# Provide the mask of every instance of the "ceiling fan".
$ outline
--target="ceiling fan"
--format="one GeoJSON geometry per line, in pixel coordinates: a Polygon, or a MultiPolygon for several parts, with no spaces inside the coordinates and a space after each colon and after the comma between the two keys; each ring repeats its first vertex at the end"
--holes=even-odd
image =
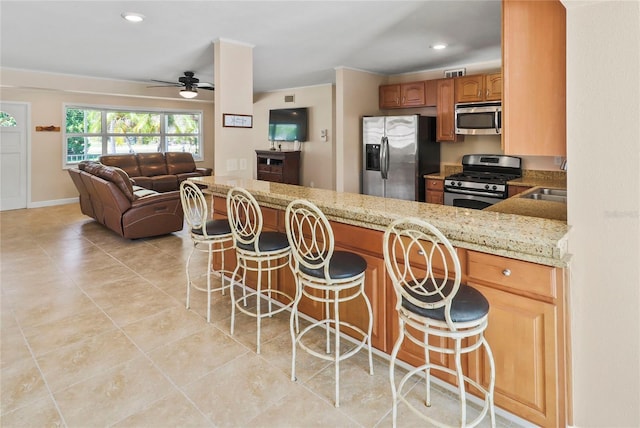
{"type": "Polygon", "coordinates": [[[164,85],[150,86],[148,87],[164,87],[173,86],[182,88],[180,91],[180,95],[185,98],[193,98],[197,96],[197,89],[211,90],[212,91],[215,89],[213,83],[203,82],[201,83],[199,79],[194,76],[194,72],[190,71],[185,71],[183,76],[179,77],[177,82],[173,82],[151,79],[153,82],[164,83],[164,85]]]}

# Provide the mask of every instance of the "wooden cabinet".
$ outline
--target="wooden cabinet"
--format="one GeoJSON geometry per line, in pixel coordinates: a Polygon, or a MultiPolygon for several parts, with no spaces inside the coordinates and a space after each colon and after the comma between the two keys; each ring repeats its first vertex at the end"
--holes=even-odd
{"type": "Polygon", "coordinates": [[[502,74],[498,71],[498,73],[473,75],[455,78],[455,99],[457,103],[462,102],[476,102],[502,100],[502,74]]]}
{"type": "Polygon", "coordinates": [[[444,204],[444,180],[442,179],[427,178],[425,183],[426,191],[425,199],[427,203],[438,204],[444,204]]]}
{"type": "MultiPolygon", "coordinates": [[[[341,223],[331,222],[336,242],[336,250],[352,251],[362,256],[367,261],[367,269],[365,275],[365,292],[370,301],[373,313],[372,346],[388,354],[391,350],[387,341],[387,279],[382,252],[382,232],[348,225],[341,223]]],[[[368,315],[364,300],[359,298],[340,305],[341,319],[349,322],[366,331],[368,324],[368,315]]],[[[349,334],[348,329],[344,332],[349,334]]]]}
{"type": "Polygon", "coordinates": [[[431,106],[435,106],[436,100],[435,85],[426,81],[413,82],[385,85],[379,86],[379,105],[380,109],[403,108],[431,106]]]}
{"type": "Polygon", "coordinates": [[[539,1],[503,0],[502,5],[502,26],[503,48],[502,54],[504,87],[503,102],[503,132],[502,137],[504,154],[518,155],[566,156],[566,9],[559,0],[539,1]]]}
{"type": "Polygon", "coordinates": [[[531,187],[529,186],[524,186],[508,185],[508,196],[511,197],[521,193],[527,190],[531,189],[531,187]]]}
{"type": "Polygon", "coordinates": [[[464,136],[455,134],[455,84],[453,78],[437,79],[437,112],[436,125],[437,133],[436,140],[440,142],[454,142],[463,141],[464,136]]]}
{"type": "Polygon", "coordinates": [[[300,184],[300,151],[284,151],[256,150],[257,160],[257,179],[260,180],[296,185],[300,184]]]}
{"type": "MultiPolygon", "coordinates": [[[[489,325],[485,335],[493,352],[496,370],[495,379],[495,404],[540,426],[565,426],[565,395],[566,387],[565,364],[565,345],[564,288],[562,270],[532,263],[467,251],[467,283],[482,292],[490,303],[489,325]]],[[[474,352],[470,357],[468,363],[470,374],[481,384],[488,385],[489,367],[483,352],[474,352]]]]}

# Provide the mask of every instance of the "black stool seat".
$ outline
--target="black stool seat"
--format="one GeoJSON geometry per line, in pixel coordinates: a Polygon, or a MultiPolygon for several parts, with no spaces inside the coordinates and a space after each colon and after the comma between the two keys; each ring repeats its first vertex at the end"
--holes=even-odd
{"type": "MultiPolygon", "coordinates": [[[[351,252],[343,251],[335,251],[329,263],[329,274],[331,279],[347,279],[358,275],[364,272],[367,267],[366,261],[359,255],[351,252]]],[[[308,275],[319,278],[324,278],[324,269],[310,269],[300,264],[299,269],[300,271],[308,275]]]]}
{"type": "MultiPolygon", "coordinates": [[[[489,304],[484,295],[474,288],[463,284],[462,283],[452,301],[450,314],[453,322],[466,322],[478,320],[488,314],[489,310],[489,304]]],[[[446,321],[445,316],[445,307],[430,309],[421,308],[411,303],[403,297],[402,302],[402,306],[406,309],[418,315],[428,318],[440,321],[446,321]]],[[[440,301],[442,299],[439,294],[428,296],[420,294],[408,287],[404,289],[413,297],[422,302],[428,303],[440,301]]],[[[442,290],[444,295],[450,294],[454,281],[449,279],[442,290]]],[[[431,283],[427,280],[426,286],[428,287],[431,283]]]]}
{"type": "MultiPolygon", "coordinates": [[[[259,237],[258,246],[259,251],[264,252],[268,252],[285,249],[289,247],[289,243],[286,234],[279,232],[262,232],[259,237]]],[[[250,244],[245,244],[240,242],[236,242],[236,247],[248,251],[255,251],[254,245],[250,244]]]]}
{"type": "MultiPolygon", "coordinates": [[[[210,220],[205,224],[207,235],[211,236],[220,235],[231,234],[231,229],[229,223],[227,219],[218,219],[214,220],[210,220]]],[[[192,228],[192,233],[198,235],[203,235],[203,231],[201,227],[199,228],[192,228]]]]}

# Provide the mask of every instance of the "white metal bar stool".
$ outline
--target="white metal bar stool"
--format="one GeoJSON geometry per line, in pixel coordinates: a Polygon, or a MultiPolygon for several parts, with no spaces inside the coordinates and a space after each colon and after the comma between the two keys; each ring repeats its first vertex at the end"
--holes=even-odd
{"type": "Polygon", "coordinates": [[[454,248],[445,236],[431,224],[416,218],[407,218],[394,221],[387,229],[383,238],[383,248],[386,269],[392,281],[397,299],[396,308],[399,318],[400,333],[392,351],[390,365],[390,378],[393,401],[393,426],[397,426],[397,404],[402,401],[416,414],[436,426],[448,426],[430,418],[409,402],[401,391],[413,375],[423,374],[426,385],[426,405],[431,406],[430,387],[430,370],[437,370],[456,376],[461,407],[460,426],[465,427],[477,426],[489,411],[492,426],[495,426],[493,394],[495,382],[495,368],[492,352],[483,334],[488,324],[489,303],[479,291],[467,285],[462,285],[460,263],[454,248]],[[405,337],[425,350],[425,364],[410,370],[396,387],[394,375],[396,357],[405,337]],[[480,346],[484,348],[490,368],[489,385],[485,387],[463,373],[460,355],[478,350],[480,346]],[[478,417],[467,424],[465,383],[474,387],[483,395],[484,405],[478,417]],[[453,355],[456,370],[430,362],[430,351],[453,355]],[[428,343],[430,335],[452,340],[454,344],[452,349],[428,343]]]}
{"type": "MultiPolygon", "coordinates": [[[[193,244],[193,248],[186,262],[187,288],[186,308],[190,308],[190,294],[191,288],[207,293],[207,322],[210,322],[211,310],[211,296],[212,292],[221,290],[224,295],[224,288],[230,287],[231,280],[230,276],[225,285],[225,274],[232,274],[224,269],[225,263],[225,252],[233,248],[234,244],[232,233],[227,219],[210,219],[205,197],[199,187],[192,182],[185,180],[180,184],[180,196],[185,219],[187,223],[193,244]],[[208,253],[207,271],[196,278],[206,277],[206,287],[193,279],[190,272],[190,264],[196,251],[208,253]],[[213,257],[218,252],[221,257],[221,270],[215,270],[213,257]],[[212,288],[212,274],[220,276],[221,287],[212,288]]],[[[210,210],[213,214],[213,200],[210,210]]]]}
{"type": "Polygon", "coordinates": [[[362,257],[355,253],[344,251],[334,251],[334,235],[328,219],[315,205],[308,201],[299,199],[291,202],[286,209],[286,230],[294,261],[294,270],[298,289],[290,320],[290,326],[292,338],[292,381],[296,381],[296,350],[297,346],[316,357],[333,362],[335,369],[335,406],[339,408],[339,370],[341,361],[352,356],[365,346],[368,350],[369,366],[369,374],[373,374],[371,339],[373,316],[370,302],[364,291],[366,262],[362,257]],[[367,308],[369,318],[367,330],[340,319],[339,304],[355,299],[362,296],[367,308]],[[298,305],[303,295],[314,301],[324,303],[324,318],[312,323],[300,333],[297,323],[298,305]],[[306,345],[303,340],[305,334],[315,328],[324,326],[326,333],[326,348],[323,354],[306,345]],[[362,338],[358,345],[348,352],[341,354],[340,339],[340,329],[345,326],[357,332],[362,338]],[[330,326],[334,327],[334,349],[331,353],[330,326]]]}
{"type": "Polygon", "coordinates": [[[235,299],[235,284],[231,287],[232,309],[230,333],[234,334],[235,315],[236,309],[257,319],[257,353],[260,353],[261,320],[265,317],[270,317],[291,307],[295,300],[295,296],[291,296],[285,292],[272,287],[272,274],[279,269],[290,266],[291,250],[286,235],[280,232],[263,231],[263,220],[262,213],[258,204],[254,197],[244,189],[236,187],[229,190],[227,197],[227,213],[236,248],[237,264],[232,278],[238,278],[238,272],[242,270],[242,277],[243,295],[242,299],[235,299]],[[256,272],[257,276],[255,290],[247,292],[246,278],[249,271],[256,272]],[[255,297],[256,302],[255,309],[247,307],[247,298],[255,297]],[[267,303],[267,312],[262,312],[261,302],[265,298],[267,303]],[[284,297],[285,303],[273,303],[276,296],[284,297]],[[267,286],[263,287],[263,273],[267,274],[267,286]]]}

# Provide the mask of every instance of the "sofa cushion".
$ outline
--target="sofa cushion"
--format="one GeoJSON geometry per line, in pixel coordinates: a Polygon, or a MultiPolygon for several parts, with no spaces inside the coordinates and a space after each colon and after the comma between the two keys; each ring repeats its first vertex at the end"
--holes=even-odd
{"type": "Polygon", "coordinates": [[[173,175],[159,175],[151,177],[152,183],[152,190],[159,192],[166,192],[176,190],[178,186],[177,176],[173,175]]]}
{"type": "Polygon", "coordinates": [[[115,184],[130,201],[136,200],[133,190],[133,187],[128,175],[121,168],[108,166],[97,163],[92,164],[88,164],[84,166],[86,172],[97,176],[115,184]]]}
{"type": "Polygon", "coordinates": [[[190,173],[196,171],[196,165],[192,154],[187,152],[166,152],[165,156],[167,167],[168,174],[173,174],[190,173]]]}
{"type": "Polygon", "coordinates": [[[163,153],[140,153],[136,156],[138,157],[138,163],[140,167],[140,175],[149,177],[168,174],[165,159],[163,153]]]}
{"type": "Polygon", "coordinates": [[[119,167],[127,173],[129,177],[135,177],[146,174],[141,174],[137,158],[135,154],[118,154],[116,155],[104,155],[100,157],[100,162],[105,165],[119,167]]]}

